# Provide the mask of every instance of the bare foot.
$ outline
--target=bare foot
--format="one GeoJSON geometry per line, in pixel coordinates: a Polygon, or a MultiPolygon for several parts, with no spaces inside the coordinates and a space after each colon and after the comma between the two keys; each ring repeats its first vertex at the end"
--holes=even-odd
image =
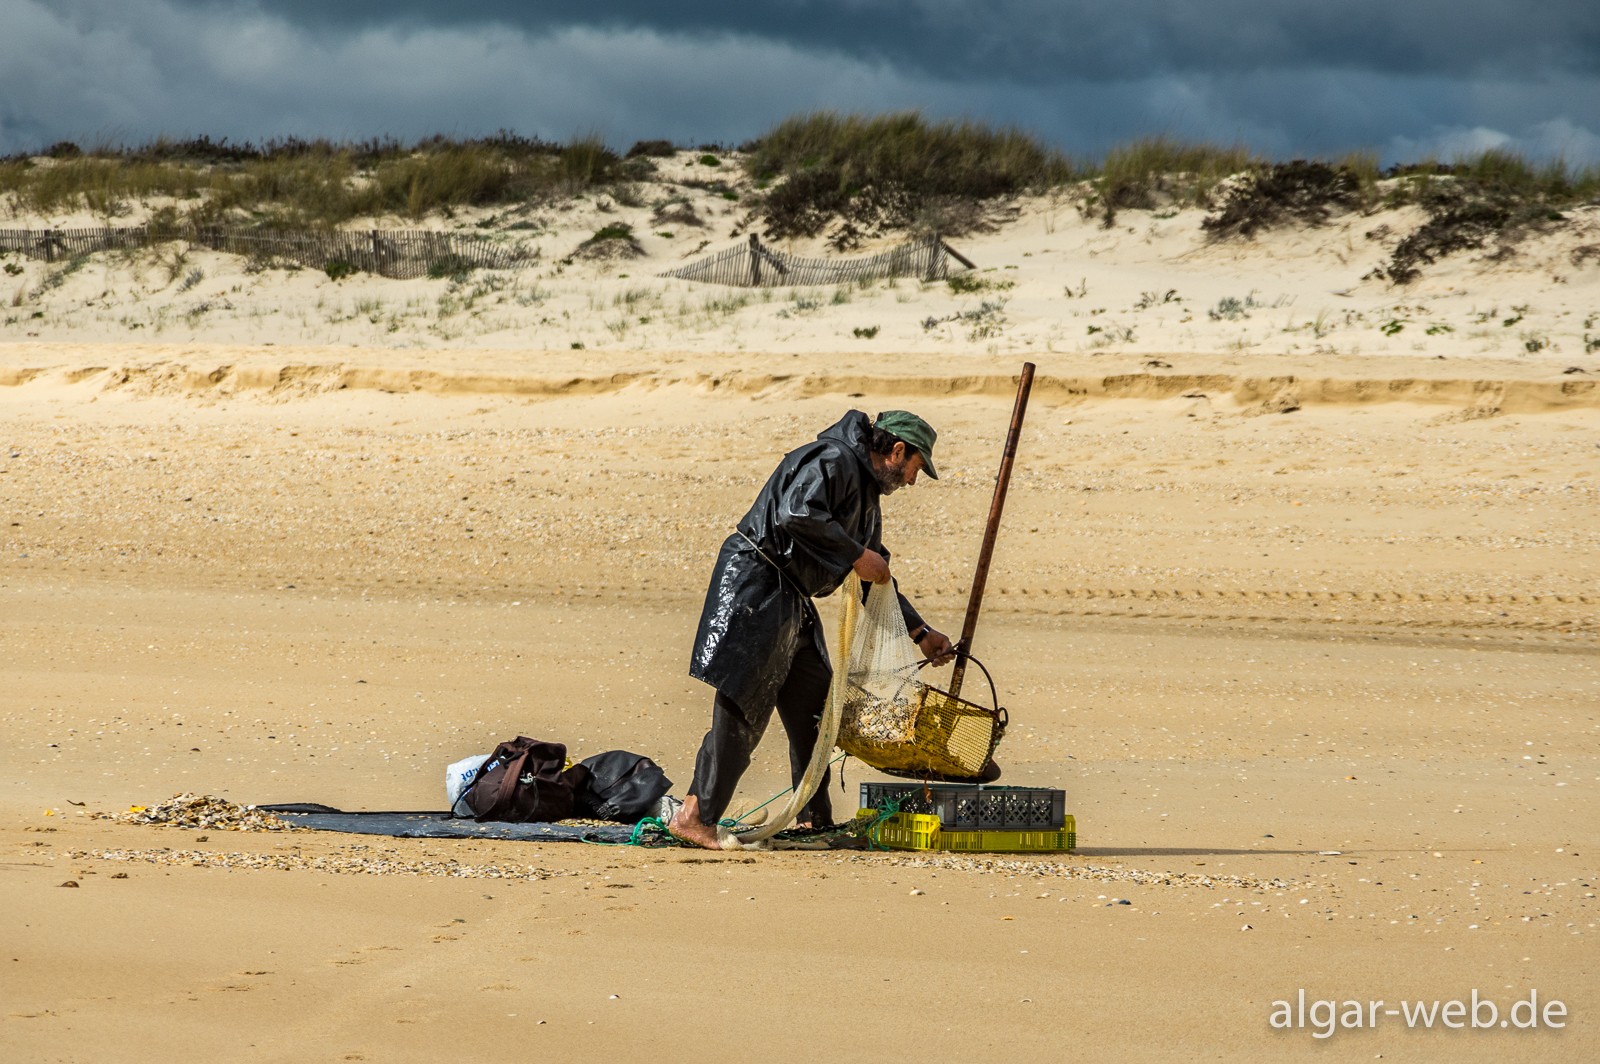
{"type": "Polygon", "coordinates": [[[697,847],[713,850],[721,850],[722,846],[715,826],[705,824],[700,821],[698,796],[690,795],[674,817],[667,825],[667,830],[673,837],[697,847]]]}

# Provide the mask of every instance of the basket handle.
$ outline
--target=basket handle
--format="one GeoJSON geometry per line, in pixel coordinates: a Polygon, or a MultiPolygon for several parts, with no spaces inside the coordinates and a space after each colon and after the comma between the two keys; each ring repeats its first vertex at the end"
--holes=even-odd
{"type": "MultiPolygon", "coordinates": [[[[1005,709],[999,705],[997,690],[989,670],[975,657],[967,651],[958,643],[954,649],[954,653],[959,657],[977,665],[988,683],[991,693],[991,697],[998,722],[999,729],[1003,731],[1007,721],[1007,715],[1005,709]]],[[[920,669],[932,663],[931,659],[925,659],[917,664],[920,669]]]]}

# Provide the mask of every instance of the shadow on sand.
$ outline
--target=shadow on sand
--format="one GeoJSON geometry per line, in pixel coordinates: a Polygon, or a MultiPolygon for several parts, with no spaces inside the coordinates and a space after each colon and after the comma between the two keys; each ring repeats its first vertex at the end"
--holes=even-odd
{"type": "MultiPolygon", "coordinates": [[[[1226,849],[1204,848],[1130,847],[1085,847],[1079,846],[1072,851],[1074,855],[1082,857],[1155,857],[1164,856],[1185,857],[1256,856],[1318,856],[1320,851],[1297,849],[1226,849]]],[[[1339,855],[1347,855],[1349,851],[1341,851],[1339,855]]]]}

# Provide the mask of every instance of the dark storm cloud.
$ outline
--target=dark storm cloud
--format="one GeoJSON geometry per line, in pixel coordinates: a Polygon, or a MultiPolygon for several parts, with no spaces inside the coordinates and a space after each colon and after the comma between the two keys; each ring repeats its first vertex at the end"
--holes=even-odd
{"type": "Polygon", "coordinates": [[[620,147],[641,138],[735,142],[758,135],[784,115],[817,108],[871,111],[906,108],[1022,125],[1075,154],[1094,156],[1116,142],[1155,132],[1245,144],[1274,157],[1376,148],[1390,161],[1504,145],[1538,155],[1600,161],[1600,4],[1466,0],[1329,0],[1323,3],[1253,0],[1083,2],[912,0],[781,0],[682,4],[383,0],[0,0],[0,153],[31,150],[62,138],[138,141],[159,134],[231,137],[480,134],[504,127],[557,140],[596,130],[620,147]]]}
{"type": "MultiPolygon", "coordinates": [[[[1176,0],[993,0],[984,4],[946,0],[707,0],[691,3],[587,3],[580,0],[459,0],[450,4],[425,0],[259,0],[256,6],[301,23],[351,27],[395,24],[448,26],[498,24],[540,33],[574,24],[614,29],[641,28],[675,35],[740,34],[867,60],[888,60],[901,69],[944,78],[1052,83],[1068,77],[1097,79],[1314,66],[1381,71],[1389,74],[1461,76],[1510,72],[1600,71],[1600,5],[1590,0],[1176,0]]],[[[189,0],[200,6],[238,6],[229,0],[189,0]]]]}

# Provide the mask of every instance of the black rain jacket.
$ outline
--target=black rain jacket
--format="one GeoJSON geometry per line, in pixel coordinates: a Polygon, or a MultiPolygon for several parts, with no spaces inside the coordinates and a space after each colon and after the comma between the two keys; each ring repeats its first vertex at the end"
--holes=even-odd
{"type": "MultiPolygon", "coordinates": [[[[854,409],[815,440],[785,455],[717,555],[691,656],[690,675],[712,685],[738,705],[753,711],[772,706],[803,638],[811,638],[824,663],[829,661],[821,623],[805,624],[818,619],[810,598],[829,595],[841,585],[865,548],[890,556],[881,539],[880,491],[869,458],[870,420],[854,409]]],[[[902,594],[899,602],[909,631],[924,621],[902,594]]]]}

